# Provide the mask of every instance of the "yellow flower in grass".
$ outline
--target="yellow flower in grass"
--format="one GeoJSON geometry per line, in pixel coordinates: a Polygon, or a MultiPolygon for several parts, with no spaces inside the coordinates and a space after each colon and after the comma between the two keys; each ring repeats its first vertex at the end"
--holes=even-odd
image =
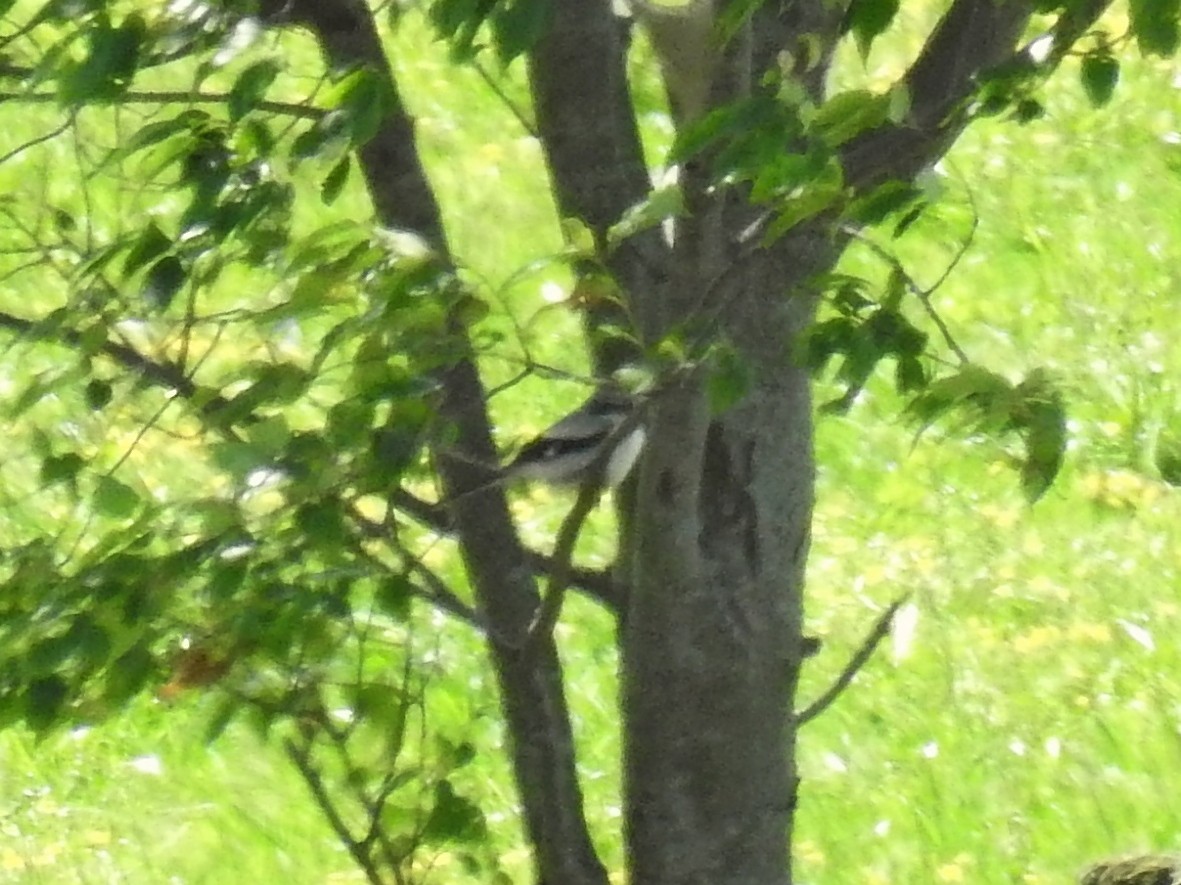
{"type": "Polygon", "coordinates": [[[949,883],[960,883],[966,881],[968,867],[972,866],[972,856],[962,852],[949,862],[942,865],[936,869],[936,877],[938,881],[949,883]]]}
{"type": "Polygon", "coordinates": [[[23,856],[10,848],[6,848],[0,851],[0,870],[10,872],[23,871],[26,867],[26,862],[23,856]]]}
{"type": "Polygon", "coordinates": [[[981,516],[1002,530],[1007,530],[1016,525],[1020,517],[1020,511],[1014,507],[1004,507],[991,503],[987,503],[980,507],[979,512],[981,516]]]}
{"type": "Polygon", "coordinates": [[[1083,622],[1076,622],[1069,627],[1067,635],[1070,641],[1087,641],[1100,644],[1109,643],[1112,639],[1112,634],[1109,626],[1103,623],[1083,622]]]}
{"type": "Polygon", "coordinates": [[[825,862],[826,858],[824,853],[818,845],[810,840],[802,840],[795,845],[795,854],[797,859],[802,862],[812,866],[822,866],[825,862]]]}
{"type": "Polygon", "coordinates": [[[891,881],[888,876],[881,871],[875,868],[866,868],[863,870],[864,876],[864,885],[891,885],[891,881]]]}
{"type": "Polygon", "coordinates": [[[1060,643],[1062,638],[1062,632],[1058,627],[1051,625],[1041,625],[1030,629],[1014,638],[1013,644],[1014,650],[1019,654],[1029,654],[1060,643]]]}
{"type": "Polygon", "coordinates": [[[106,830],[98,830],[92,829],[85,831],[82,835],[82,841],[87,845],[91,847],[101,847],[109,845],[112,840],[112,834],[106,830]]]}
{"type": "Polygon", "coordinates": [[[1181,611],[1181,606],[1172,601],[1164,600],[1157,600],[1152,603],[1152,608],[1155,615],[1160,618],[1176,618],[1181,611]]]}

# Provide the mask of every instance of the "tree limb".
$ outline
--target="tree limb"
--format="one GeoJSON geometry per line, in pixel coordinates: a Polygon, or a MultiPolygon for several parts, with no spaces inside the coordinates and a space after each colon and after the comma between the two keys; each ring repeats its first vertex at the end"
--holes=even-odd
{"type": "MultiPolygon", "coordinates": [[[[124,368],[137,373],[152,384],[172,390],[186,399],[192,399],[200,392],[204,394],[200,412],[211,417],[231,404],[229,400],[220,395],[203,391],[177,364],[152,359],[129,345],[108,340],[99,347],[99,352],[113,360],[124,368]]],[[[55,340],[74,349],[83,345],[83,334],[77,330],[61,326],[42,320],[31,320],[6,312],[0,312],[0,328],[8,329],[35,338],[55,340]]]]}
{"type": "MultiPolygon", "coordinates": [[[[626,77],[624,24],[612,12],[611,0],[555,0],[551,5],[549,24],[528,55],[528,71],[539,131],[560,216],[585,222],[595,235],[600,256],[622,291],[622,304],[606,297],[587,304],[585,317],[592,330],[607,324],[630,328],[635,317],[643,330],[653,324],[644,318],[654,310],[658,290],[666,284],[670,254],[659,229],[644,230],[607,252],[606,231],[630,208],[644,201],[652,191],[626,77]]],[[[595,348],[596,375],[608,376],[622,364],[636,360],[636,348],[615,335],[595,348]]],[[[579,269],[588,275],[596,269],[589,265],[579,269]]]]}
{"type": "MultiPolygon", "coordinates": [[[[121,105],[134,104],[228,104],[231,96],[227,93],[209,93],[197,91],[130,91],[119,96],[117,103],[121,105]]],[[[314,120],[322,117],[329,111],[307,104],[261,100],[254,103],[254,108],[275,114],[314,120]]],[[[58,104],[61,96],[51,92],[0,92],[0,103],[7,102],[35,104],[58,104]]]]}
{"type": "Polygon", "coordinates": [[[301,748],[291,737],[284,740],[285,751],[307,784],[317,805],[325,816],[332,828],[372,885],[383,885],[384,880],[369,854],[366,846],[356,840],[333,801],[330,793],[317,769],[311,759],[311,739],[306,739],[305,745],[301,748]]]}
{"type": "Polygon", "coordinates": [[[892,179],[909,180],[946,151],[968,122],[966,103],[975,90],[979,74],[1012,58],[1018,41],[1034,12],[1030,0],[955,0],[936,26],[901,82],[910,98],[910,110],[906,122],[882,126],[852,139],[840,151],[847,184],[860,191],[892,179]]]}
{"type": "Polygon", "coordinates": [[[832,685],[819,697],[795,716],[797,727],[806,723],[822,713],[836,701],[870,659],[880,643],[888,633],[897,612],[910,596],[908,592],[897,599],[882,613],[861,645],[856,651],[832,685]]]}

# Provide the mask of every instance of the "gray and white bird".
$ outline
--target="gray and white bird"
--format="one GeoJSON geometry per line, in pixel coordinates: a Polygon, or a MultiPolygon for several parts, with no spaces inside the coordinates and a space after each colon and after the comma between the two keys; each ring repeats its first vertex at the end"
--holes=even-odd
{"type": "Polygon", "coordinates": [[[524,446],[513,460],[503,468],[502,479],[509,482],[518,480],[535,481],[558,486],[582,485],[591,469],[601,467],[605,487],[614,487],[623,481],[634,466],[645,442],[644,427],[636,421],[630,429],[617,434],[617,430],[630,419],[636,407],[635,400],[614,386],[600,389],[574,411],[566,415],[524,446]],[[614,446],[604,465],[599,459],[604,447],[609,444],[614,446]]]}

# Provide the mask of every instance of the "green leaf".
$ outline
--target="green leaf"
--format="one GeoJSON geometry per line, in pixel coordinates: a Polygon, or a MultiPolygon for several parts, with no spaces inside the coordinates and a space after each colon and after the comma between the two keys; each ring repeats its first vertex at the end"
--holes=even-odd
{"type": "Polygon", "coordinates": [[[375,726],[386,739],[392,756],[401,748],[401,738],[404,732],[406,705],[402,696],[393,686],[384,682],[362,682],[348,687],[347,692],[351,706],[357,718],[364,721],[368,725],[375,726]]]}
{"type": "Polygon", "coordinates": [[[132,13],[118,27],[112,27],[104,14],[86,28],[87,56],[83,61],[68,66],[59,82],[58,95],[63,104],[75,106],[92,102],[104,102],[116,99],[129,88],[138,68],[142,44],[147,34],[146,23],[140,15],[132,13]]]}
{"type": "Polygon", "coordinates": [[[112,706],[120,707],[143,689],[155,671],[155,659],[144,645],[137,644],[111,663],[105,674],[104,697],[112,706]]]}
{"type": "Polygon", "coordinates": [[[967,365],[954,374],[934,381],[909,404],[907,411],[927,425],[957,407],[973,407],[981,417],[995,413],[995,404],[1001,403],[1003,414],[1007,418],[1013,385],[1003,377],[998,374],[974,365],[967,365]]]}
{"type": "Polygon", "coordinates": [[[1034,370],[1015,388],[1016,400],[1012,408],[1014,422],[1022,433],[1025,444],[1025,458],[1021,467],[1022,488],[1031,503],[1039,499],[1050,486],[1060,470],[1065,454],[1067,442],[1067,418],[1064,404],[1060,393],[1044,370],[1034,370]]]}
{"type": "Polygon", "coordinates": [[[482,24],[495,7],[496,0],[437,0],[429,5],[429,16],[434,27],[450,45],[452,59],[456,61],[468,61],[476,54],[475,39],[482,24]]]}
{"type": "Polygon", "coordinates": [[[273,459],[263,450],[251,443],[233,440],[211,444],[210,453],[213,463],[219,468],[240,481],[256,470],[273,466],[273,459]]]}
{"type": "Polygon", "coordinates": [[[893,180],[886,182],[852,201],[844,213],[844,217],[861,225],[876,225],[895,213],[904,214],[922,203],[923,191],[911,183],[893,180]]]}
{"type": "Polygon", "coordinates": [[[107,630],[86,613],[76,616],[65,637],[70,644],[72,657],[78,661],[85,671],[89,672],[106,662],[111,652],[112,644],[107,630]]]}
{"type": "Polygon", "coordinates": [[[325,178],[321,185],[321,199],[324,204],[330,205],[336,200],[347,181],[351,166],[351,158],[349,154],[345,154],[334,166],[325,178]]]}
{"type": "Polygon", "coordinates": [[[370,67],[359,67],[349,72],[326,93],[323,100],[327,106],[343,112],[350,145],[353,149],[361,147],[373,138],[392,103],[388,83],[370,67]]]}
{"type": "Polygon", "coordinates": [[[210,577],[206,588],[209,598],[219,603],[223,603],[233,598],[242,586],[249,571],[249,566],[245,561],[239,560],[222,561],[215,569],[210,577]]]}
{"type": "Polygon", "coordinates": [[[878,36],[887,30],[900,8],[900,0],[851,0],[841,27],[842,34],[852,31],[863,59],[867,57],[873,42],[878,36]]]}
{"type": "Polygon", "coordinates": [[[83,458],[75,453],[71,452],[60,456],[50,456],[43,459],[40,472],[40,478],[42,483],[49,486],[61,483],[73,484],[76,480],[78,474],[85,465],[83,458]]]}
{"type": "Polygon", "coordinates": [[[895,384],[898,392],[904,394],[913,393],[922,389],[926,386],[928,378],[921,361],[915,356],[899,357],[896,365],[895,374],[895,384]]]}
{"type": "Polygon", "coordinates": [[[1181,434],[1178,430],[1175,422],[1171,422],[1161,433],[1156,441],[1154,456],[1154,461],[1162,479],[1171,486],[1181,486],[1181,434]]]}
{"type": "Polygon", "coordinates": [[[134,489],[111,476],[103,476],[98,481],[94,498],[97,508],[106,515],[118,519],[127,518],[133,516],[143,502],[139,495],[134,489]]]}
{"type": "Polygon", "coordinates": [[[92,379],[86,385],[84,395],[88,407],[96,411],[100,410],[110,403],[113,396],[113,390],[110,383],[101,379],[92,379]]]}
{"type": "Polygon", "coordinates": [[[491,19],[493,42],[498,57],[503,65],[507,65],[514,59],[531,49],[544,32],[550,17],[552,0],[505,0],[495,5],[491,19]]]}
{"type": "Polygon", "coordinates": [[[319,546],[334,548],[342,544],[348,536],[349,531],[339,503],[331,499],[323,499],[300,506],[296,513],[296,522],[301,531],[319,546]]]}
{"type": "Polygon", "coordinates": [[[1039,101],[1032,98],[1024,98],[1018,101],[1012,113],[1013,119],[1020,124],[1028,123],[1041,118],[1045,115],[1045,106],[1039,101]]]}
{"type": "Polygon", "coordinates": [[[378,585],[375,597],[375,603],[381,612],[399,622],[405,622],[410,615],[411,605],[415,592],[413,582],[405,575],[395,574],[389,576],[378,585]]]}
{"type": "Polygon", "coordinates": [[[1147,55],[1171,56],[1175,53],[1181,40],[1181,0],[1130,0],[1130,31],[1136,39],[1141,52],[1147,55]]]}
{"type": "Polygon", "coordinates": [[[286,405],[294,402],[304,395],[312,379],[308,372],[294,363],[264,363],[255,367],[255,380],[251,386],[234,397],[228,407],[228,413],[235,420],[240,420],[263,404],[286,405]]]}
{"type": "Polygon", "coordinates": [[[880,126],[887,121],[890,111],[890,95],[878,94],[868,90],[850,90],[833,96],[818,108],[811,122],[811,127],[829,147],[838,147],[862,132],[880,126]]]}
{"type": "Polygon", "coordinates": [[[246,432],[247,437],[251,444],[259,451],[273,457],[277,457],[284,452],[290,441],[292,434],[290,427],[285,417],[281,415],[271,415],[261,420],[251,423],[246,432]]]}
{"type": "Polygon", "coordinates": [[[157,224],[151,222],[142,230],[129,249],[123,263],[123,272],[124,276],[130,276],[171,249],[174,241],[164,233],[157,224]]]}
{"type": "Polygon", "coordinates": [[[1084,89],[1091,103],[1098,107],[1106,104],[1111,98],[1118,82],[1120,70],[1118,61],[1107,51],[1088,53],[1082,60],[1080,74],[1084,89]]]}
{"type": "Polygon", "coordinates": [[[317,119],[306,130],[295,137],[291,147],[291,156],[293,160],[298,161],[331,154],[345,150],[348,146],[350,122],[347,114],[339,110],[335,110],[317,119]]]}
{"type": "Polygon", "coordinates": [[[228,108],[230,119],[236,122],[258,106],[266,92],[282,69],[274,59],[264,59],[249,65],[237,78],[228,96],[228,108]]]}
{"type": "Polygon", "coordinates": [[[69,693],[68,686],[60,676],[52,675],[35,680],[29,684],[24,694],[26,724],[35,732],[41,734],[61,723],[63,709],[69,693]]]}
{"type": "Polygon", "coordinates": [[[722,414],[740,401],[750,389],[752,373],[748,364],[733,347],[722,346],[717,348],[713,359],[710,364],[707,380],[707,393],[712,414],[717,415],[722,414]]]}
{"type": "Polygon", "coordinates": [[[840,182],[819,180],[813,185],[805,188],[784,201],[764,232],[763,241],[767,244],[773,243],[797,225],[820,214],[833,207],[843,196],[840,182]]]}
{"type": "Polygon", "coordinates": [[[673,184],[652,190],[644,201],[626,210],[620,219],[608,229],[607,240],[609,247],[613,248],[634,235],[657,226],[670,219],[680,217],[685,213],[683,196],[679,185],[673,184]]]}
{"type": "Polygon", "coordinates": [[[434,805],[423,828],[423,838],[431,842],[453,842],[473,844],[483,841],[486,836],[487,827],[483,812],[471,801],[457,794],[449,781],[443,780],[435,785],[434,805]]]}
{"type": "Polygon", "coordinates": [[[143,297],[156,310],[165,310],[171,303],[186,281],[187,275],[184,265],[178,257],[169,255],[156,262],[149,270],[144,282],[143,297]]]}

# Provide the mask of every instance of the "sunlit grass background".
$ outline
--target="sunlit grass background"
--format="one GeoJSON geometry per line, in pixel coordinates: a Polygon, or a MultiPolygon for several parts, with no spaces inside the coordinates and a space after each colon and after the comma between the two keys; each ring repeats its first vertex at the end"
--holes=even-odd
{"type": "MultiPolygon", "coordinates": [[[[819,422],[820,493],[810,570],[809,626],[825,643],[804,676],[803,701],[822,691],[883,608],[902,593],[912,594],[894,635],[846,695],[801,735],[803,783],[796,852],[801,883],[1067,883],[1087,861],[1112,853],[1179,848],[1181,840],[1181,497],[1153,467],[1160,434],[1181,429],[1178,269],[1181,263],[1181,70],[1175,62],[1128,61],[1112,107],[1092,111],[1069,66],[1047,92],[1047,117],[1026,126],[988,120],[973,127],[937,171],[947,202],[895,247],[919,284],[936,280],[978,216],[975,242],[934,300],[974,361],[1016,377],[1037,366],[1048,366],[1068,394],[1071,442],[1063,474],[1041,503],[1029,508],[998,444],[934,430],[918,440],[886,384],[874,384],[850,414],[819,422]]],[[[361,881],[278,748],[237,726],[210,747],[202,739],[209,700],[195,695],[169,705],[145,698],[116,722],[36,743],[18,731],[0,732],[0,882],[27,883],[314,883],[361,881]]],[[[561,271],[542,269],[504,290],[513,271],[562,245],[541,177],[541,153],[474,73],[457,71],[418,32],[398,53],[400,71],[459,255],[472,279],[524,323],[567,281],[561,271]]],[[[461,776],[489,813],[498,852],[522,883],[529,881],[489,680],[478,643],[462,629],[437,627],[423,617],[443,681],[432,695],[434,723],[486,750],[461,776]]],[[[568,669],[589,816],[608,866],[621,869],[613,636],[606,617],[573,599],[558,632],[568,669]]],[[[531,380],[493,403],[505,446],[545,425],[584,393],[575,385],[531,380]]],[[[585,368],[568,345],[577,323],[562,310],[547,310],[526,328],[533,358],[577,373],[585,368]]],[[[531,541],[544,544],[564,501],[537,491],[515,505],[531,541]]],[[[610,527],[601,516],[582,548],[589,561],[610,556],[610,527]]],[[[667,123],[654,110],[643,119],[655,163],[668,137],[667,123]]],[[[846,269],[884,276],[872,254],[854,250],[846,269]]],[[[887,51],[871,59],[868,79],[884,78],[897,62],[887,51]]],[[[463,881],[445,854],[435,859],[435,882],[463,881]]],[[[355,181],[338,212],[368,215],[355,181]]],[[[510,376],[519,366],[499,359],[486,367],[495,380],[510,376]]]]}

